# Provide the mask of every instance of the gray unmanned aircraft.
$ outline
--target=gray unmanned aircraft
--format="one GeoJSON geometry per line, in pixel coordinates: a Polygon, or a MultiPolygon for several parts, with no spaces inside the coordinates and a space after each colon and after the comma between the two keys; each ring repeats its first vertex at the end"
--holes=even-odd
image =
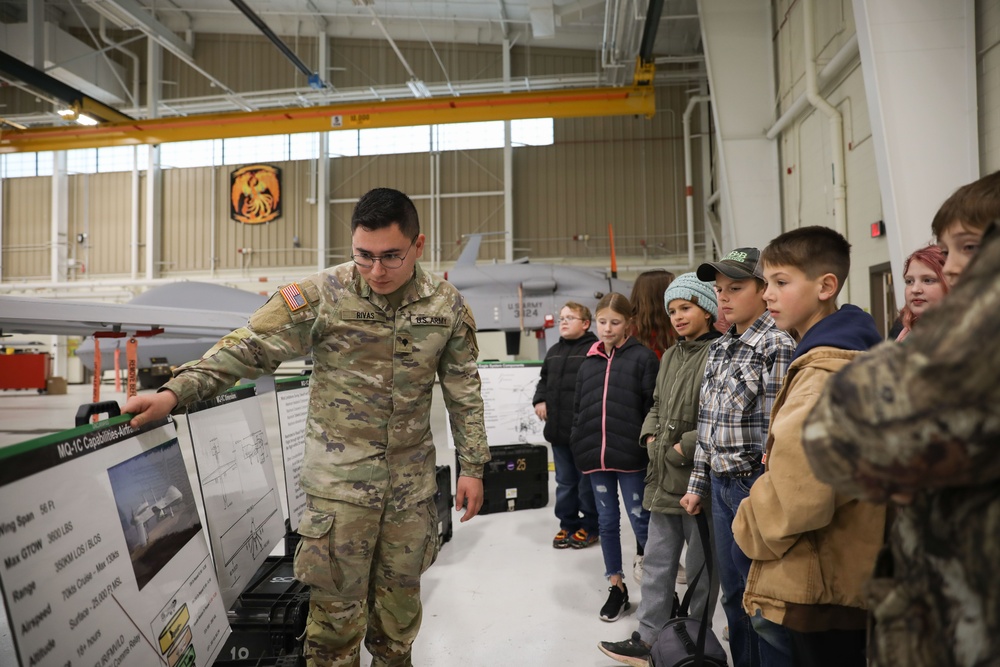
{"type": "MultiPolygon", "coordinates": [[[[180,282],[152,288],[126,304],[63,302],[47,299],[0,296],[0,333],[31,333],[87,336],[75,352],[89,371],[95,366],[92,334],[96,331],[134,331],[151,327],[163,329],[163,334],[143,339],[138,346],[139,383],[145,387],[157,386],[169,377],[170,368],[200,357],[224,334],[244,324],[251,313],[266,300],[264,296],[225,286],[195,282],[180,282]]],[[[458,288],[468,302],[481,331],[506,331],[509,354],[517,353],[521,336],[553,328],[563,305],[572,300],[593,309],[604,294],[613,291],[629,294],[630,284],[598,270],[543,263],[531,264],[526,259],[508,264],[476,264],[483,234],[471,234],[454,267],[445,273],[445,278],[458,288]]],[[[109,354],[123,339],[111,339],[102,343],[102,370],[113,370],[113,355],[109,354]]]]}
{"type": "Polygon", "coordinates": [[[600,298],[611,291],[629,295],[631,283],[613,277],[601,270],[546,263],[532,264],[526,258],[513,263],[495,264],[477,264],[476,260],[482,240],[483,234],[470,234],[466,245],[453,268],[443,276],[460,291],[470,306],[479,329],[484,331],[531,332],[553,327],[564,304],[569,301],[577,302],[593,310],[600,298]]]}

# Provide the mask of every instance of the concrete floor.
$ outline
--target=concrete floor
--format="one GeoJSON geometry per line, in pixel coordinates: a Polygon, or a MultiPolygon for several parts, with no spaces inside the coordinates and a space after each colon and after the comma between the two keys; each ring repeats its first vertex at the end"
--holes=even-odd
{"type": "MultiPolygon", "coordinates": [[[[597,641],[626,639],[636,627],[635,613],[640,589],[628,578],[632,610],[615,623],[603,623],[597,615],[607,596],[600,548],[556,550],[549,545],[558,525],[552,513],[555,484],[550,474],[550,502],[547,508],[481,516],[462,525],[455,514],[453,539],[443,546],[439,559],[423,577],[424,621],[414,648],[414,664],[438,667],[492,667],[562,665],[605,667],[616,664],[597,650],[597,641]]],[[[10,445],[72,427],[77,408],[91,400],[91,387],[76,385],[65,395],[40,395],[33,391],[0,391],[0,446],[10,445]]],[[[431,414],[439,464],[454,466],[454,452],[445,445],[446,414],[437,389],[431,414]]],[[[274,394],[259,397],[274,461],[281,461],[274,394]]],[[[5,613],[0,621],[0,665],[14,664],[14,655],[5,613]]],[[[191,474],[195,470],[187,426],[182,417],[178,419],[177,433],[191,474]]],[[[625,526],[622,539],[624,563],[631,564],[636,546],[630,530],[625,526]]],[[[726,622],[720,605],[713,621],[719,635],[726,622]]],[[[106,384],[101,399],[125,401],[106,384]]],[[[283,474],[276,475],[284,499],[283,474]]]]}

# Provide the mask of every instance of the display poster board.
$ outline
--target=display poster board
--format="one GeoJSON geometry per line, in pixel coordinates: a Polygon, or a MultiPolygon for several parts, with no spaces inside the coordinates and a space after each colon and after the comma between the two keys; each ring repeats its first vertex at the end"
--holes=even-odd
{"type": "MultiPolygon", "coordinates": [[[[484,405],[484,417],[488,443],[492,445],[521,444],[546,444],[543,434],[544,424],[535,413],[532,401],[540,376],[542,362],[513,363],[505,362],[487,362],[478,364],[481,380],[484,405]]],[[[448,428],[448,442],[450,447],[454,447],[452,433],[448,428]]]]}
{"type": "Polygon", "coordinates": [[[19,663],[23,667],[39,665],[130,666],[211,666],[231,631],[172,419],[162,420],[137,431],[128,426],[128,415],[0,449],[0,582],[19,663]]]}
{"type": "Polygon", "coordinates": [[[208,533],[225,608],[230,608],[275,546],[284,536],[284,525],[274,468],[259,402],[254,385],[242,385],[208,401],[197,402],[188,408],[188,422],[203,500],[208,533]]]}
{"type": "Polygon", "coordinates": [[[296,529],[304,512],[306,504],[306,493],[299,484],[305,452],[305,437],[309,398],[309,376],[298,376],[278,380],[275,387],[280,437],[284,468],[286,498],[289,521],[292,530],[296,529]]]}

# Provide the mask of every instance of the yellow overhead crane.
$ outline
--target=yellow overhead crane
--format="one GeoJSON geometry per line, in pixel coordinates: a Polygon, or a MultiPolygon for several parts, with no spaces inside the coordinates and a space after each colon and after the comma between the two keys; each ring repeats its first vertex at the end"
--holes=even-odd
{"type": "Polygon", "coordinates": [[[326,106],[291,108],[98,123],[93,126],[74,125],[54,127],[0,130],[0,153],[36,152],[114,146],[125,146],[197,140],[420,125],[551,117],[556,118],[638,115],[652,117],[655,112],[655,93],[652,83],[654,65],[638,63],[633,85],[629,87],[553,90],[514,93],[350,103],[326,106]]]}

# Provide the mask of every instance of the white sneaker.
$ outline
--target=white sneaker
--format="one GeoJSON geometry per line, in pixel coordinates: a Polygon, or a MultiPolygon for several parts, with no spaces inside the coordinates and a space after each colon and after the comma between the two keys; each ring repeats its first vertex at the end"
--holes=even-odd
{"type": "Polygon", "coordinates": [[[687,583],[686,571],[683,564],[679,564],[676,579],[676,583],[680,585],[686,585],[687,583]]]}
{"type": "Polygon", "coordinates": [[[637,584],[641,585],[643,576],[642,563],[643,565],[643,556],[635,555],[633,562],[633,576],[634,580],[637,584]]]}

